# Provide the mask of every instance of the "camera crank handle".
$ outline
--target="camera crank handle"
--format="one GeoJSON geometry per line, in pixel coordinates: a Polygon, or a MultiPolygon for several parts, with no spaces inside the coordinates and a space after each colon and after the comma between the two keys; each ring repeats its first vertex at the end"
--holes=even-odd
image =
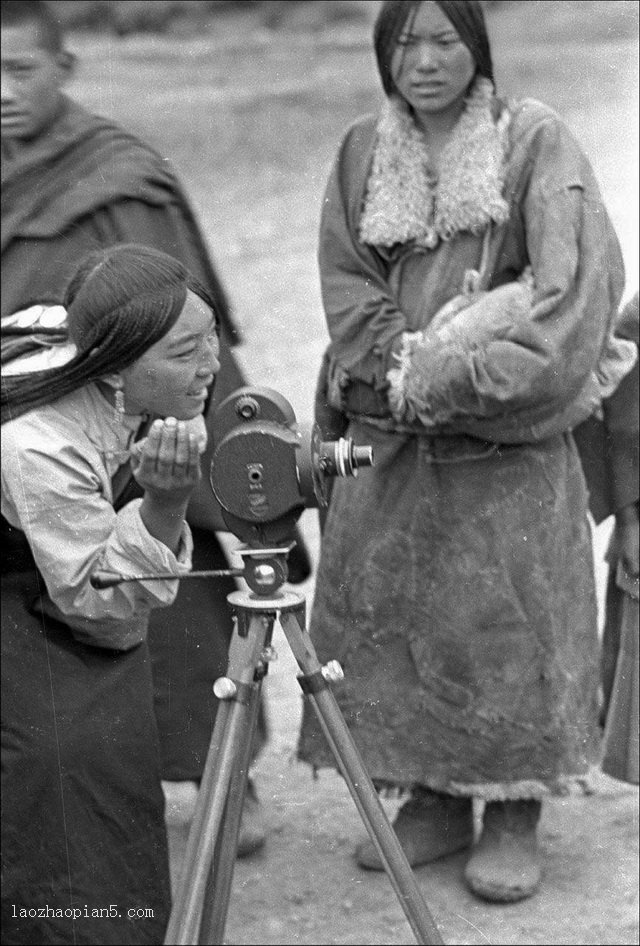
{"type": "Polygon", "coordinates": [[[244,576],[244,569],[230,568],[230,569],[195,571],[178,576],[172,573],[164,573],[149,575],[126,576],[118,573],[99,571],[90,576],[90,584],[97,589],[106,589],[126,582],[141,581],[170,580],[181,580],[192,578],[239,577],[244,576]]]}

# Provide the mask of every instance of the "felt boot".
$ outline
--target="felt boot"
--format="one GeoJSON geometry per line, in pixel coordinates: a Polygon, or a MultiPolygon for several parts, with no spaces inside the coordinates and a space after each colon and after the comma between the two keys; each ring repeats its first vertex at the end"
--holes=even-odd
{"type": "Polygon", "coordinates": [[[237,852],[237,856],[241,858],[254,853],[265,845],[266,833],[262,808],[258,799],[253,781],[249,779],[247,785],[239,832],[237,852]]]}
{"type": "Polygon", "coordinates": [[[482,899],[498,902],[514,902],[530,896],[537,890],[541,877],[541,868],[536,835],[536,830],[541,810],[541,802],[533,799],[487,803],[484,811],[482,834],[465,869],[465,878],[471,890],[482,899]]]}
{"type": "MultiPolygon", "coordinates": [[[[471,798],[454,797],[420,788],[413,791],[411,799],[401,807],[392,825],[411,867],[422,865],[469,847],[473,841],[473,811],[471,798]]],[[[373,870],[385,870],[384,865],[372,841],[368,839],[356,847],[356,860],[361,867],[373,870]]]]}
{"type": "MultiPolygon", "coordinates": [[[[198,793],[198,783],[194,781],[173,782],[162,781],[166,801],[165,818],[167,830],[172,891],[174,895],[178,889],[184,866],[190,828],[194,816],[198,793]]],[[[257,796],[253,781],[249,779],[242,813],[238,839],[237,856],[241,858],[254,853],[264,845],[266,838],[263,812],[257,796]]]]}

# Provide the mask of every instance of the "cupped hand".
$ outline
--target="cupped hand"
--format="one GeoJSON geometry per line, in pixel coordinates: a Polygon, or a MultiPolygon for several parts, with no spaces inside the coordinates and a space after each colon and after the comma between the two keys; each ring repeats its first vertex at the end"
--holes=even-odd
{"type": "Polygon", "coordinates": [[[185,422],[170,417],[163,420],[154,421],[147,437],[132,450],[132,469],[134,477],[146,493],[169,502],[176,502],[188,497],[201,479],[200,454],[200,445],[197,435],[189,429],[185,422]]]}

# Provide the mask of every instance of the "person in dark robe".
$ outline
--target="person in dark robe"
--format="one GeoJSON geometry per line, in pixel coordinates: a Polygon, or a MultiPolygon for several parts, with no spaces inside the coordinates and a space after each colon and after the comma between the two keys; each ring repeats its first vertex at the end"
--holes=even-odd
{"type": "MultiPolygon", "coordinates": [[[[639,570],[639,411],[640,367],[637,360],[631,371],[624,377],[616,391],[603,403],[601,415],[591,417],[577,428],[575,434],[589,490],[590,511],[597,526],[614,516],[613,530],[606,557],[608,564],[601,658],[601,685],[602,691],[601,724],[605,728],[611,698],[621,640],[622,611],[625,599],[625,578],[637,585],[639,570]]],[[[638,346],[639,341],[639,296],[637,291],[626,302],[621,312],[619,332],[638,346]]]]}
{"type": "MultiPolygon", "coordinates": [[[[231,314],[228,298],[211,262],[207,247],[181,184],[165,158],[119,125],[90,113],[62,92],[73,69],[73,57],[64,47],[61,28],[45,2],[2,2],[2,318],[19,316],[26,338],[3,345],[3,361],[56,338],[63,326],[36,322],[46,304],[45,323],[59,313],[51,304],[60,303],[67,280],[78,260],[89,250],[122,242],[134,242],[159,248],[185,263],[207,288],[215,302],[221,324],[221,369],[206,414],[208,424],[221,400],[247,382],[231,350],[241,339],[231,314]]],[[[236,588],[233,578],[184,582],[173,606],[151,617],[149,638],[168,816],[176,815],[176,828],[182,844],[206,758],[218,702],[212,691],[212,681],[225,673],[232,622],[226,596],[236,588]]],[[[206,476],[192,499],[189,516],[194,538],[194,569],[228,568],[224,547],[215,531],[223,529],[206,476]]],[[[250,853],[262,845],[266,833],[255,791],[250,782],[240,835],[239,854],[250,853]]],[[[310,561],[300,535],[290,558],[290,582],[303,580],[310,572],[310,561]]],[[[265,712],[261,711],[256,738],[256,755],[267,739],[265,712]]],[[[202,468],[207,468],[213,445],[210,437],[202,468]]]]}

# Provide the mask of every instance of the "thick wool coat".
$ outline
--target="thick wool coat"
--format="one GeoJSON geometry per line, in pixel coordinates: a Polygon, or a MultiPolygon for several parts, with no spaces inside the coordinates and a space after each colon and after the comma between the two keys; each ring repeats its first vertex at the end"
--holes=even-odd
{"type": "MultiPolygon", "coordinates": [[[[325,526],[310,631],[321,659],[339,659],[346,674],[335,693],[370,774],[378,784],[406,789],[418,783],[442,791],[494,799],[562,792],[585,776],[597,758],[598,651],[596,601],[585,480],[569,424],[554,427],[598,365],[620,301],[624,280],[620,249],[588,161],[563,122],[545,105],[529,100],[504,106],[509,112],[503,170],[503,190],[509,218],[493,227],[486,264],[488,290],[516,280],[530,265],[535,283],[530,318],[492,343],[470,347],[449,394],[449,417],[434,429],[399,424],[389,410],[387,376],[404,333],[425,329],[438,310],[461,291],[467,271],[480,269],[484,234],[461,231],[429,248],[406,243],[381,248],[360,242],[360,223],[377,137],[376,117],[362,119],[349,130],[340,149],[325,196],[320,245],[322,292],[331,341],[325,378],[318,390],[319,421],[334,425],[340,413],[349,422],[348,435],[373,446],[374,468],[335,483],[325,526]]],[[[313,716],[305,710],[299,755],[316,766],[336,765],[313,716]]]]}

